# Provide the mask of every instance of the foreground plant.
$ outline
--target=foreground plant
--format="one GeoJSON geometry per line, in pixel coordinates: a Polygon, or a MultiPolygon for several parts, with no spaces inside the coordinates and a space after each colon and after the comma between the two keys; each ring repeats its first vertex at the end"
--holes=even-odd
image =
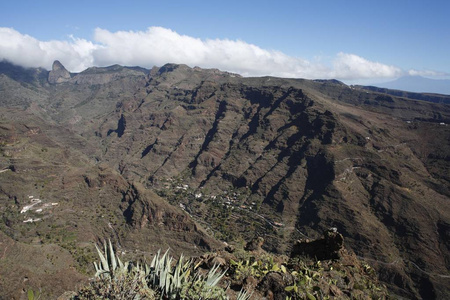
{"type": "MultiPolygon", "coordinates": [[[[201,274],[197,265],[193,264],[192,260],[185,260],[183,254],[174,264],[174,259],[166,251],[162,256],[159,250],[150,264],[140,263],[122,262],[115,253],[110,240],[108,244],[104,243],[104,252],[96,246],[100,261],[94,263],[96,271],[94,279],[89,285],[81,289],[73,299],[129,299],[133,300],[148,299],[191,299],[196,300],[219,299],[228,299],[224,289],[218,285],[228,270],[220,271],[218,266],[214,265],[206,274],[201,274]]],[[[242,290],[238,295],[237,300],[247,300],[252,296],[242,290]]]]}
{"type": "Polygon", "coordinates": [[[243,260],[236,261],[232,259],[230,261],[231,269],[234,276],[237,280],[242,280],[247,277],[251,276],[258,279],[264,277],[267,273],[272,272],[279,272],[286,273],[287,271],[285,266],[281,264],[281,265],[274,261],[274,257],[271,255],[265,255],[256,260],[254,257],[249,257],[243,260]]]}
{"type": "Polygon", "coordinates": [[[100,261],[93,264],[96,270],[94,278],[89,285],[82,288],[74,298],[75,299],[128,299],[132,300],[149,299],[156,299],[156,293],[148,284],[146,279],[147,275],[144,267],[139,264],[133,266],[130,262],[123,263],[115,253],[110,240],[108,245],[104,242],[104,253],[96,246],[100,261]]]}

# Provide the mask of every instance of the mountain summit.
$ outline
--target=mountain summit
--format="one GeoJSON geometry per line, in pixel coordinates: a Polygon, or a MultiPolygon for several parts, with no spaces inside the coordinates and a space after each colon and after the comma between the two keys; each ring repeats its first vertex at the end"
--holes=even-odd
{"type": "Polygon", "coordinates": [[[50,71],[48,77],[48,81],[50,84],[54,84],[66,82],[70,80],[71,76],[68,70],[57,60],[53,63],[52,67],[52,71],[50,71]]]}

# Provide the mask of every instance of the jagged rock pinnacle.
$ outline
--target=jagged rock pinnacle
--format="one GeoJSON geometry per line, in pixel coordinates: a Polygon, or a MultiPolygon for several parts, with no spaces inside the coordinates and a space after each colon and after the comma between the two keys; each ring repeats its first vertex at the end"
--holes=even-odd
{"type": "Polygon", "coordinates": [[[67,82],[71,77],[70,73],[67,70],[58,60],[55,60],[52,66],[52,71],[50,71],[48,78],[48,82],[51,84],[55,84],[60,83],[67,82]]]}

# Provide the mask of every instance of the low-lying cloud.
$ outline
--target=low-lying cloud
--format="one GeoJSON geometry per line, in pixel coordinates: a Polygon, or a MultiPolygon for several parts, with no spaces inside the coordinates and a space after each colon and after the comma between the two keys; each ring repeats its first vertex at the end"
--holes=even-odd
{"type": "Polygon", "coordinates": [[[412,69],[408,71],[408,75],[413,76],[436,77],[447,76],[450,75],[444,72],[440,72],[428,70],[418,70],[412,69]]]}
{"type": "Polygon", "coordinates": [[[64,62],[69,70],[80,71],[94,65],[93,54],[100,46],[84,39],[79,39],[71,37],[70,41],[59,41],[55,40],[49,41],[40,41],[28,35],[22,34],[11,28],[0,28],[0,59],[5,59],[13,63],[26,67],[41,67],[50,69],[54,60],[58,59],[64,62]]]}
{"type": "MultiPolygon", "coordinates": [[[[268,50],[240,40],[218,39],[210,39],[204,40],[180,34],[167,28],[157,27],[150,27],[145,31],[124,31],[112,32],[99,28],[95,29],[93,42],[71,36],[68,40],[61,41],[57,40],[41,41],[10,28],[0,27],[0,59],[5,59],[22,66],[29,67],[41,67],[50,69],[54,60],[59,59],[69,71],[78,72],[92,66],[106,66],[114,64],[145,67],[160,66],[166,63],[180,63],[207,68],[216,68],[240,74],[244,76],[260,76],[267,75],[283,77],[308,78],[334,78],[344,80],[352,80],[376,78],[391,78],[400,76],[408,73],[396,67],[368,60],[354,54],[338,53],[330,65],[310,61],[297,57],[290,56],[275,50],[268,50]]],[[[430,74],[434,71],[422,71],[430,74]]],[[[417,72],[412,69],[409,73],[417,72]]]]}

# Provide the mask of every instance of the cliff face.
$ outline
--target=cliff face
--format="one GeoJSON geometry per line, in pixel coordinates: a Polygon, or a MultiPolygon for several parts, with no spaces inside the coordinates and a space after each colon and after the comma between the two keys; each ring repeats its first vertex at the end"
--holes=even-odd
{"type": "MultiPolygon", "coordinates": [[[[243,78],[229,73],[171,64],[151,70],[114,66],[107,68],[93,68],[71,76],[64,84],[46,85],[38,81],[26,82],[14,93],[3,93],[1,97],[5,140],[2,162],[7,167],[12,163],[6,152],[19,156],[19,144],[11,145],[12,134],[19,137],[41,131],[38,143],[45,143],[56,149],[64,149],[68,162],[79,156],[84,165],[92,166],[101,162],[106,170],[99,173],[114,173],[120,185],[81,175],[81,181],[91,189],[101,191],[113,187],[117,195],[105,211],[116,211],[117,223],[124,228],[133,228],[129,235],[117,233],[122,241],[132,244],[131,235],[143,249],[151,241],[143,237],[150,234],[160,243],[167,244],[182,237],[184,243],[175,244],[183,251],[190,242],[211,250],[217,245],[202,232],[192,217],[220,239],[252,238],[256,235],[264,235],[266,250],[288,253],[294,240],[306,237],[317,238],[325,228],[336,227],[345,236],[347,245],[380,269],[382,277],[396,293],[411,297],[443,297],[450,291],[443,275],[448,274],[450,257],[448,239],[450,227],[449,187],[450,149],[450,108],[446,105],[417,101],[349,87],[337,81],[315,81],[272,78],[243,78]],[[26,113],[35,123],[33,128],[23,117],[26,113]],[[25,127],[30,129],[12,130],[8,126],[25,127]],[[169,239],[159,239],[163,231],[169,239]],[[166,200],[180,208],[170,206],[166,200]]],[[[0,81],[3,91],[17,86],[17,80],[3,74],[0,81]]],[[[41,193],[49,198],[55,197],[57,186],[41,193]]],[[[48,156],[43,164],[54,164],[55,156],[48,156]]],[[[19,198],[12,190],[8,190],[8,199],[19,198]]],[[[35,150],[26,152],[29,158],[37,155],[35,150]]],[[[14,163],[15,169],[25,168],[21,163],[14,163]]]]}

